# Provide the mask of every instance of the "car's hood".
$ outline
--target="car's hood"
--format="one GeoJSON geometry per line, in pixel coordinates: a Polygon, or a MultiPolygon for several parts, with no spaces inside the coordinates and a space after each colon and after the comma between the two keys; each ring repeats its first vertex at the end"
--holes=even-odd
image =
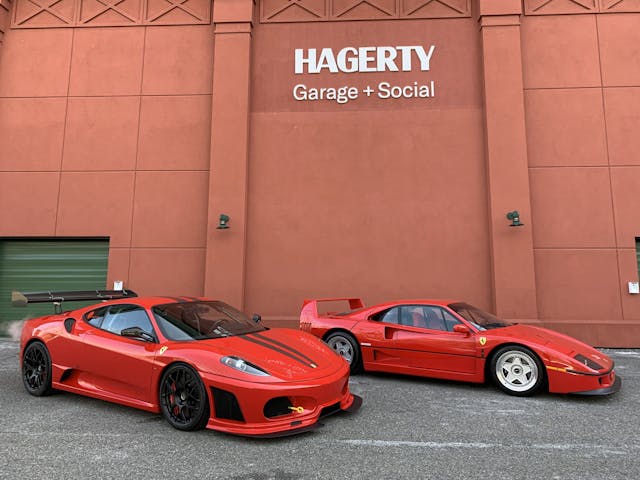
{"type": "Polygon", "coordinates": [[[595,370],[610,370],[613,366],[613,361],[606,355],[585,343],[571,337],[555,331],[540,327],[529,325],[517,324],[508,327],[492,330],[490,331],[503,336],[508,336],[516,339],[526,340],[543,346],[556,352],[574,359],[580,363],[586,365],[585,360],[592,361],[603,368],[595,370]]]}
{"type": "MultiPolygon", "coordinates": [[[[285,380],[309,380],[330,375],[340,370],[348,368],[346,362],[320,340],[312,335],[293,329],[273,329],[256,333],[209,340],[197,341],[199,350],[207,350],[220,356],[233,356],[238,357],[255,365],[264,370],[272,376],[285,380]]],[[[234,372],[232,368],[220,365],[215,365],[216,370],[220,373],[225,374],[234,372]]],[[[261,381],[261,377],[253,377],[253,381],[261,381]]]]}

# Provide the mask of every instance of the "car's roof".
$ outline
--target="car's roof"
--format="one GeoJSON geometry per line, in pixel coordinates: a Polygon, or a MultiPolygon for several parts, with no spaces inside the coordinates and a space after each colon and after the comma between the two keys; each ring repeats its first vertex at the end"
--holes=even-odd
{"type": "Polygon", "coordinates": [[[402,300],[397,300],[384,303],[369,307],[371,308],[376,307],[390,307],[400,305],[423,305],[421,304],[429,305],[446,306],[452,303],[460,303],[460,300],[454,299],[406,299],[402,300]]]}

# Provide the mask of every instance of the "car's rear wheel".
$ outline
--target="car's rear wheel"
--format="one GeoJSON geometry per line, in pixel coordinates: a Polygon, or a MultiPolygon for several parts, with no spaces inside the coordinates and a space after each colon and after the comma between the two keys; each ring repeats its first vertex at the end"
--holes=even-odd
{"type": "Polygon", "coordinates": [[[204,384],[195,370],[186,364],[179,363],[170,366],[164,373],[161,379],[159,392],[161,411],[166,419],[175,429],[189,431],[203,428],[208,422],[210,410],[208,397],[204,384]]]}
{"type": "Polygon", "coordinates": [[[22,361],[22,375],[23,383],[28,393],[35,396],[44,396],[52,393],[52,367],[50,355],[45,345],[39,341],[35,341],[27,346],[24,351],[22,361]]]}
{"type": "Polygon", "coordinates": [[[541,388],[545,380],[545,372],[542,363],[534,352],[522,346],[506,346],[497,351],[492,357],[491,364],[491,374],[496,385],[502,390],[510,395],[519,396],[528,396],[533,394],[541,388]]]}
{"type": "Polygon", "coordinates": [[[357,373],[362,370],[362,366],[361,353],[357,342],[353,336],[345,332],[334,332],[328,336],[325,340],[329,347],[335,351],[344,359],[349,363],[351,373],[357,373]]]}

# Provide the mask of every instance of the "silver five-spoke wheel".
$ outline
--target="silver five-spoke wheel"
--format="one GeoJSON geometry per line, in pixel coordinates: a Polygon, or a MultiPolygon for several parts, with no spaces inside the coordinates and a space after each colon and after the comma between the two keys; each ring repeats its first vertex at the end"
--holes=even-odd
{"type": "Polygon", "coordinates": [[[334,336],[328,341],[328,345],[334,350],[350,364],[351,364],[353,360],[354,352],[353,348],[351,344],[345,337],[339,336],[334,336]]]}
{"type": "Polygon", "coordinates": [[[515,346],[501,348],[493,358],[491,365],[491,371],[494,381],[501,389],[509,394],[523,396],[532,394],[540,388],[544,379],[544,372],[542,364],[535,354],[525,347],[515,346]]]}
{"type": "Polygon", "coordinates": [[[357,373],[361,367],[359,346],[353,336],[345,332],[334,332],[328,336],[325,340],[329,347],[338,353],[349,364],[352,373],[357,373]]]}

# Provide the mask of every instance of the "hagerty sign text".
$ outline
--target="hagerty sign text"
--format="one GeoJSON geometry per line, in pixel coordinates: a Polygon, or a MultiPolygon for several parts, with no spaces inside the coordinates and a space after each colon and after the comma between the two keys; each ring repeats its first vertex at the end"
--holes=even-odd
{"type": "MultiPolygon", "coordinates": [[[[410,72],[418,70],[422,72],[430,71],[431,61],[435,51],[435,44],[427,48],[418,45],[411,46],[346,47],[336,51],[330,48],[314,49],[295,49],[295,74],[347,73],[390,72],[410,72]]],[[[341,104],[356,100],[362,96],[384,99],[413,98],[431,98],[435,96],[435,81],[415,81],[399,85],[389,81],[382,81],[375,84],[358,87],[351,85],[345,85],[338,87],[325,87],[309,86],[304,83],[297,83],[293,88],[293,98],[297,101],[331,101],[341,104]]]]}

